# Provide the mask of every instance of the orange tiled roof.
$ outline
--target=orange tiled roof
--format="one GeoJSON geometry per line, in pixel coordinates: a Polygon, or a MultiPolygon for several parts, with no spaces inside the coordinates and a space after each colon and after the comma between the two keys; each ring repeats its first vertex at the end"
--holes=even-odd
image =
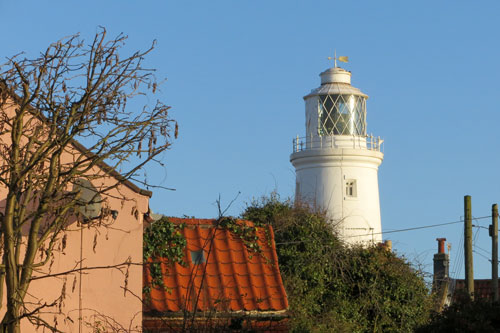
{"type": "MultiPolygon", "coordinates": [[[[240,239],[228,230],[216,228],[216,220],[208,219],[195,219],[169,218],[170,222],[187,224],[182,231],[186,239],[185,257],[186,267],[176,263],[172,265],[165,260],[161,265],[164,284],[167,290],[151,289],[151,304],[146,311],[175,312],[184,310],[193,311],[195,307],[197,311],[279,311],[288,309],[288,302],[279,270],[272,226],[257,228],[258,243],[262,250],[261,254],[250,253],[240,239]]],[[[147,269],[144,269],[144,284],[151,284],[151,278],[147,269]]],[[[253,225],[250,221],[238,220],[238,223],[253,225]]]]}

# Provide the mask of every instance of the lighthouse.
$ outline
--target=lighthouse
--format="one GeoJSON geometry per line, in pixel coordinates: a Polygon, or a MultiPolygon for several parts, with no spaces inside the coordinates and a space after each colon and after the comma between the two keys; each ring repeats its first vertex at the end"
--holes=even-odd
{"type": "MultiPolygon", "coordinates": [[[[341,237],[348,243],[354,244],[358,243],[367,244],[380,242],[382,237],[378,180],[378,168],[383,161],[382,139],[367,134],[366,109],[367,95],[351,85],[351,72],[337,66],[335,58],[335,65],[320,74],[321,85],[305,96],[305,122],[306,132],[304,137],[297,136],[293,141],[293,151],[289,159],[296,170],[296,189],[295,200],[325,212],[329,221],[334,224],[341,237]]],[[[347,57],[339,57],[339,60],[347,60],[347,57]]]]}

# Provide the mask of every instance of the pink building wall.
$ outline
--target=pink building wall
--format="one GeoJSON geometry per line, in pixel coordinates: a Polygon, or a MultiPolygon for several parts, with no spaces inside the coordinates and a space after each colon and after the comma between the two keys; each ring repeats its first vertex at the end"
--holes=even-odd
{"type": "MultiPolygon", "coordinates": [[[[80,261],[83,271],[68,274],[37,279],[31,282],[25,301],[28,312],[41,304],[48,304],[41,311],[43,320],[64,332],[112,332],[141,331],[142,317],[142,268],[143,222],[144,216],[148,211],[149,194],[130,183],[124,183],[109,192],[107,196],[102,196],[108,209],[119,211],[116,220],[109,216],[103,219],[101,226],[79,226],[76,220],[71,223],[65,233],[65,248],[63,244],[63,233],[60,238],[60,251],[55,251],[53,262],[43,267],[41,271],[33,272],[33,277],[41,277],[47,274],[53,275],[80,268],[80,261]],[[121,264],[128,261],[132,264],[114,268],[101,268],[121,264]]],[[[93,174],[103,176],[91,181],[96,188],[116,183],[116,179],[96,167],[93,174]]],[[[22,332],[50,332],[47,328],[38,327],[26,319],[22,319],[21,324],[22,332]]],[[[79,153],[76,149],[64,157],[69,163],[79,153]]],[[[0,187],[0,201],[6,197],[7,190],[0,187]]],[[[4,295],[0,316],[5,313],[6,301],[4,295]]],[[[0,135],[0,141],[9,139],[4,135],[0,135]]]]}

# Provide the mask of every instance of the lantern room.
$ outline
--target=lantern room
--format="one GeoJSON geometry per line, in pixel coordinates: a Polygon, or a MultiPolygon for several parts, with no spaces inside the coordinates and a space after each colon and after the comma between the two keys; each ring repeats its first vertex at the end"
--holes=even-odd
{"type": "Polygon", "coordinates": [[[338,136],[339,135],[358,136],[365,137],[367,133],[366,122],[366,101],[368,97],[358,89],[351,85],[351,73],[339,67],[336,67],[328,69],[320,74],[321,80],[321,86],[311,91],[311,93],[304,97],[306,104],[306,131],[308,137],[338,136]]]}

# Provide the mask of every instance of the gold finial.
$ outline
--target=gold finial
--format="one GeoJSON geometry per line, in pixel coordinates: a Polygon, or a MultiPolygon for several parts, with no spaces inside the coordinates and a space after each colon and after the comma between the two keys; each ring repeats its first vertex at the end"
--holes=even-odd
{"type": "Polygon", "coordinates": [[[326,59],[330,60],[334,60],[334,68],[337,68],[337,60],[343,62],[347,63],[348,61],[348,56],[341,56],[337,57],[336,54],[336,49],[334,52],[334,57],[329,57],[326,59]]]}

